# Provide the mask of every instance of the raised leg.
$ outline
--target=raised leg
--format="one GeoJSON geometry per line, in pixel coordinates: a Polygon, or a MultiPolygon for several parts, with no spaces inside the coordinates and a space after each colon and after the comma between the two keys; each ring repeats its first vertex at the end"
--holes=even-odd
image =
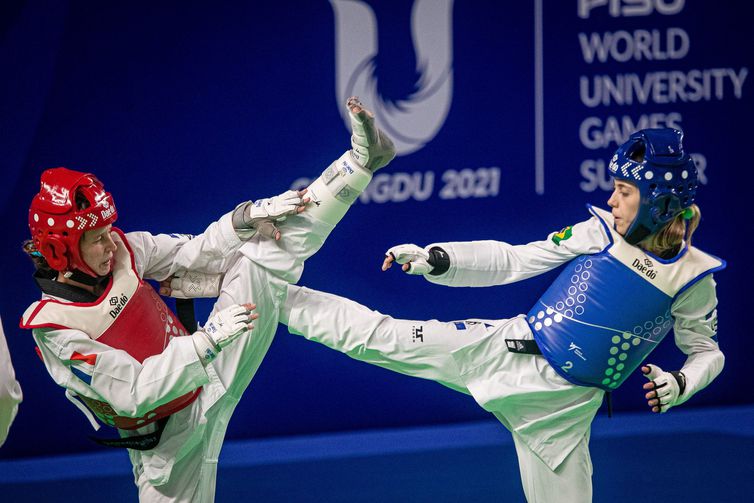
{"type": "Polygon", "coordinates": [[[355,98],[350,98],[347,104],[351,118],[352,132],[351,142],[352,148],[335,161],[308,187],[306,197],[312,199],[304,213],[289,217],[280,227],[282,238],[277,241],[257,235],[241,248],[241,252],[248,258],[289,282],[297,282],[303,270],[304,261],[319,250],[326,238],[371,180],[373,172],[387,165],[395,154],[392,142],[376,127],[374,116],[355,98]]]}
{"type": "Polygon", "coordinates": [[[396,319],[372,310],[345,298],[289,284],[287,300],[281,312],[280,322],[287,324],[290,332],[323,344],[356,359],[408,375],[433,380],[461,392],[468,393],[460,378],[458,369],[451,355],[452,351],[486,336],[487,329],[484,323],[471,323],[441,322],[437,320],[417,321],[396,319]]]}

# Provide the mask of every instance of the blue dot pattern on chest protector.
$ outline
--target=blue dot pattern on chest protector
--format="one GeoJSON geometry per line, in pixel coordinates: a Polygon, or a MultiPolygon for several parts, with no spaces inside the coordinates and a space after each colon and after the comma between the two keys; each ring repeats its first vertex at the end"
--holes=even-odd
{"type": "Polygon", "coordinates": [[[584,255],[570,262],[527,315],[527,320],[543,355],[560,375],[574,384],[598,387],[608,391],[619,387],[667,334],[673,325],[670,309],[673,299],[607,252],[594,255],[584,255]]]}

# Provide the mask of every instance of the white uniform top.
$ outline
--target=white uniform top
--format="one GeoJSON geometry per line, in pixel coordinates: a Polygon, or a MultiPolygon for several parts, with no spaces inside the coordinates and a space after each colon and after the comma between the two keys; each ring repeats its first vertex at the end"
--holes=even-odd
{"type": "Polygon", "coordinates": [[[18,405],[22,400],[22,393],[20,385],[16,379],[4,333],[1,320],[0,321],[0,446],[2,446],[7,438],[9,429],[16,415],[18,409],[18,405]]]}
{"type": "MultiPolygon", "coordinates": [[[[603,392],[599,389],[572,385],[563,379],[542,358],[536,358],[532,366],[520,363],[529,361],[525,355],[508,354],[504,338],[532,338],[531,332],[523,317],[501,321],[486,338],[455,351],[453,355],[467,387],[476,400],[487,410],[493,413],[512,431],[520,436],[554,470],[588,431],[590,422],[601,402],[603,392]],[[511,381],[511,370],[518,372],[515,382],[511,381]],[[538,374],[526,376],[527,371],[538,374]]],[[[551,270],[580,255],[599,253],[611,243],[605,229],[596,217],[572,226],[571,236],[554,242],[554,232],[545,240],[518,246],[496,241],[437,243],[430,246],[440,246],[449,254],[450,269],[438,276],[426,275],[426,279],[434,283],[450,286],[489,286],[506,284],[526,279],[551,270]]],[[[711,273],[679,295],[671,305],[675,343],[688,357],[682,369],[687,378],[687,386],[680,402],[686,401],[696,392],[708,385],[722,370],[724,358],[715,339],[717,325],[715,283],[711,273]]]]}
{"type": "MultiPolygon", "coordinates": [[[[202,434],[196,427],[205,421],[204,414],[225,392],[225,388],[218,378],[212,365],[205,368],[199,360],[190,337],[173,337],[162,353],[149,357],[141,363],[126,352],[98,342],[82,331],[71,329],[34,329],[33,334],[48,371],[56,383],[72,393],[107,402],[120,415],[137,417],[154,408],[154,404],[172,400],[200,386],[205,387],[193,405],[177,413],[186,416],[184,421],[170,421],[157,448],[147,451],[131,452],[131,456],[142,457],[145,469],[154,471],[149,478],[156,484],[167,480],[172,465],[180,455],[180,450],[190,448],[194,442],[186,442],[191,434],[202,434]],[[70,359],[74,352],[84,355],[96,355],[95,365],[91,365],[84,359],[70,359]]],[[[126,234],[133,252],[135,266],[139,277],[161,281],[178,271],[192,270],[213,274],[225,272],[242,243],[233,229],[229,213],[207,228],[204,233],[192,238],[186,235],[151,234],[144,232],[132,232],[126,234]]],[[[151,432],[154,425],[149,425],[130,434],[151,432]]]]}

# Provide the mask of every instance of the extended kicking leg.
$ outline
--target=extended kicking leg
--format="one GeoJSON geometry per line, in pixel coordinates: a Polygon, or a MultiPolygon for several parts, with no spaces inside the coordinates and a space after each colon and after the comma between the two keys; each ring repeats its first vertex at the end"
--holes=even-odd
{"type": "Polygon", "coordinates": [[[344,353],[355,359],[383,367],[404,374],[436,381],[458,391],[469,393],[460,378],[458,367],[450,354],[454,350],[476,341],[487,335],[487,328],[484,323],[443,322],[437,320],[417,321],[396,319],[372,310],[345,298],[289,284],[287,300],[281,311],[280,322],[288,325],[289,331],[344,353]]]}
{"type": "Polygon", "coordinates": [[[302,271],[304,261],[318,250],[334,227],[343,217],[357,197],[369,183],[374,172],[388,164],[394,157],[395,151],[392,141],[376,127],[374,115],[355,98],[350,98],[347,105],[351,119],[352,132],[351,141],[352,148],[331,164],[307,189],[303,197],[310,199],[303,213],[288,216],[282,229],[283,237],[277,241],[257,235],[241,248],[241,252],[248,258],[289,282],[297,281],[302,271]]]}
{"type": "Polygon", "coordinates": [[[357,98],[353,97],[347,101],[351,122],[352,134],[351,141],[352,149],[346,152],[326,169],[307,189],[307,194],[313,202],[307,210],[310,216],[324,222],[334,225],[344,216],[350,206],[371,180],[373,173],[388,164],[396,154],[392,141],[376,127],[374,116],[371,112],[364,108],[357,98]]]}

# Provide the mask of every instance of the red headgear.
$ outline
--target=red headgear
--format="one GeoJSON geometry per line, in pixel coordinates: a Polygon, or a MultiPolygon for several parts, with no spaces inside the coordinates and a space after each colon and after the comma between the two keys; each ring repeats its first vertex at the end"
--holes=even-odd
{"type": "Polygon", "coordinates": [[[52,269],[62,271],[77,269],[91,276],[98,276],[82,260],[79,249],[79,241],[84,232],[113,223],[117,218],[117,212],[111,194],[105,191],[104,186],[94,175],[62,168],[47,169],[42,175],[40,192],[33,198],[29,212],[29,225],[34,245],[47,261],[52,269]],[[88,208],[78,209],[76,201],[77,196],[88,201],[88,208]]]}

